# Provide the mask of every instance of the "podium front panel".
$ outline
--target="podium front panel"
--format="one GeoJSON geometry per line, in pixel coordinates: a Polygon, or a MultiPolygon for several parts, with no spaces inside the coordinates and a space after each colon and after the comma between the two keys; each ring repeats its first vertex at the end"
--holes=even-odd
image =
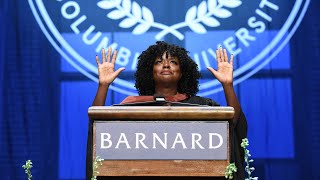
{"type": "Polygon", "coordinates": [[[233,117],[233,108],[228,108],[195,107],[190,108],[158,107],[160,108],[127,107],[127,111],[122,108],[107,108],[105,111],[98,108],[88,113],[93,123],[93,149],[92,154],[93,160],[98,156],[103,159],[102,165],[98,165],[99,176],[185,176],[198,177],[202,176],[217,177],[223,177],[230,158],[229,125],[228,118],[233,117]]]}

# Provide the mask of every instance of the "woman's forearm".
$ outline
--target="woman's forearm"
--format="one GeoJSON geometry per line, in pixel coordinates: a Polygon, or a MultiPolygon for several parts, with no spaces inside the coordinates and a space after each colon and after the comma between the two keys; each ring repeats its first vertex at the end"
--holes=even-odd
{"type": "Polygon", "coordinates": [[[106,99],[109,86],[110,85],[105,85],[99,84],[95,98],[92,104],[92,106],[104,106],[105,104],[106,99]]]}
{"type": "Polygon", "coordinates": [[[223,87],[227,104],[229,106],[233,107],[235,112],[233,120],[233,121],[236,125],[237,122],[236,122],[239,118],[241,110],[241,107],[234,90],[233,84],[232,83],[230,84],[223,84],[223,87]]]}

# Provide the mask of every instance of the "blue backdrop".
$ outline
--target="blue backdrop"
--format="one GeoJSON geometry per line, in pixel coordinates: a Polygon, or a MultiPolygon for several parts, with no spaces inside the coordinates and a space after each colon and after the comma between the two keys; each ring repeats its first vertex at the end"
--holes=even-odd
{"type": "Polygon", "coordinates": [[[85,179],[85,161],[88,124],[87,111],[91,104],[97,88],[96,67],[94,57],[101,49],[110,45],[119,51],[117,68],[123,66],[127,68],[108,93],[107,105],[121,102],[127,95],[136,93],[132,86],[136,60],[138,54],[159,39],[186,47],[199,66],[202,74],[200,95],[214,99],[222,105],[226,105],[223,93],[211,74],[207,72],[206,66],[216,67],[213,51],[221,45],[235,55],[235,89],[248,120],[248,136],[256,170],[253,174],[262,179],[320,179],[320,173],[317,166],[319,160],[320,110],[320,33],[319,12],[320,2],[314,1],[279,2],[262,0],[249,2],[216,0],[200,1],[128,1],[77,1],[61,0],[51,1],[31,0],[25,1],[14,0],[0,2],[0,85],[0,179],[27,179],[21,166],[30,158],[34,164],[32,171],[34,179],[85,179]],[[120,3],[115,5],[110,2],[120,3]]]}

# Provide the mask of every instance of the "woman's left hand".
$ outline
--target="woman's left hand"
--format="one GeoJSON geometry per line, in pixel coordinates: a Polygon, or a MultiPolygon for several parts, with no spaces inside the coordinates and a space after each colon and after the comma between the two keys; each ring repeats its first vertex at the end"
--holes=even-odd
{"type": "Polygon", "coordinates": [[[223,50],[221,46],[220,48],[216,50],[216,59],[218,63],[218,70],[215,70],[209,66],[208,69],[216,78],[222,85],[232,85],[233,81],[233,60],[234,58],[232,54],[230,57],[230,61],[229,63],[228,56],[225,48],[223,50]]]}

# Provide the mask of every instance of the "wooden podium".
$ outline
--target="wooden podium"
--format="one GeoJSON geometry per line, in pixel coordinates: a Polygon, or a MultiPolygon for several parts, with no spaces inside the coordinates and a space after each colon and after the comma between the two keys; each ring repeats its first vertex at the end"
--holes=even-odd
{"type": "Polygon", "coordinates": [[[225,170],[229,162],[230,157],[229,122],[234,116],[234,109],[231,107],[219,107],[197,106],[192,107],[170,106],[96,106],[89,108],[88,113],[92,126],[92,142],[88,145],[92,147],[92,154],[91,156],[93,160],[96,158],[97,148],[96,138],[101,136],[96,134],[97,129],[97,125],[101,125],[110,122],[122,123],[123,122],[129,122],[132,124],[142,122],[184,122],[191,123],[190,126],[193,126],[192,123],[212,123],[213,127],[216,122],[226,124],[227,129],[226,146],[226,159],[186,159],[188,160],[174,159],[165,160],[157,159],[135,159],[125,160],[121,159],[103,160],[103,164],[98,166],[99,176],[149,176],[202,177],[224,177],[225,170]]]}

